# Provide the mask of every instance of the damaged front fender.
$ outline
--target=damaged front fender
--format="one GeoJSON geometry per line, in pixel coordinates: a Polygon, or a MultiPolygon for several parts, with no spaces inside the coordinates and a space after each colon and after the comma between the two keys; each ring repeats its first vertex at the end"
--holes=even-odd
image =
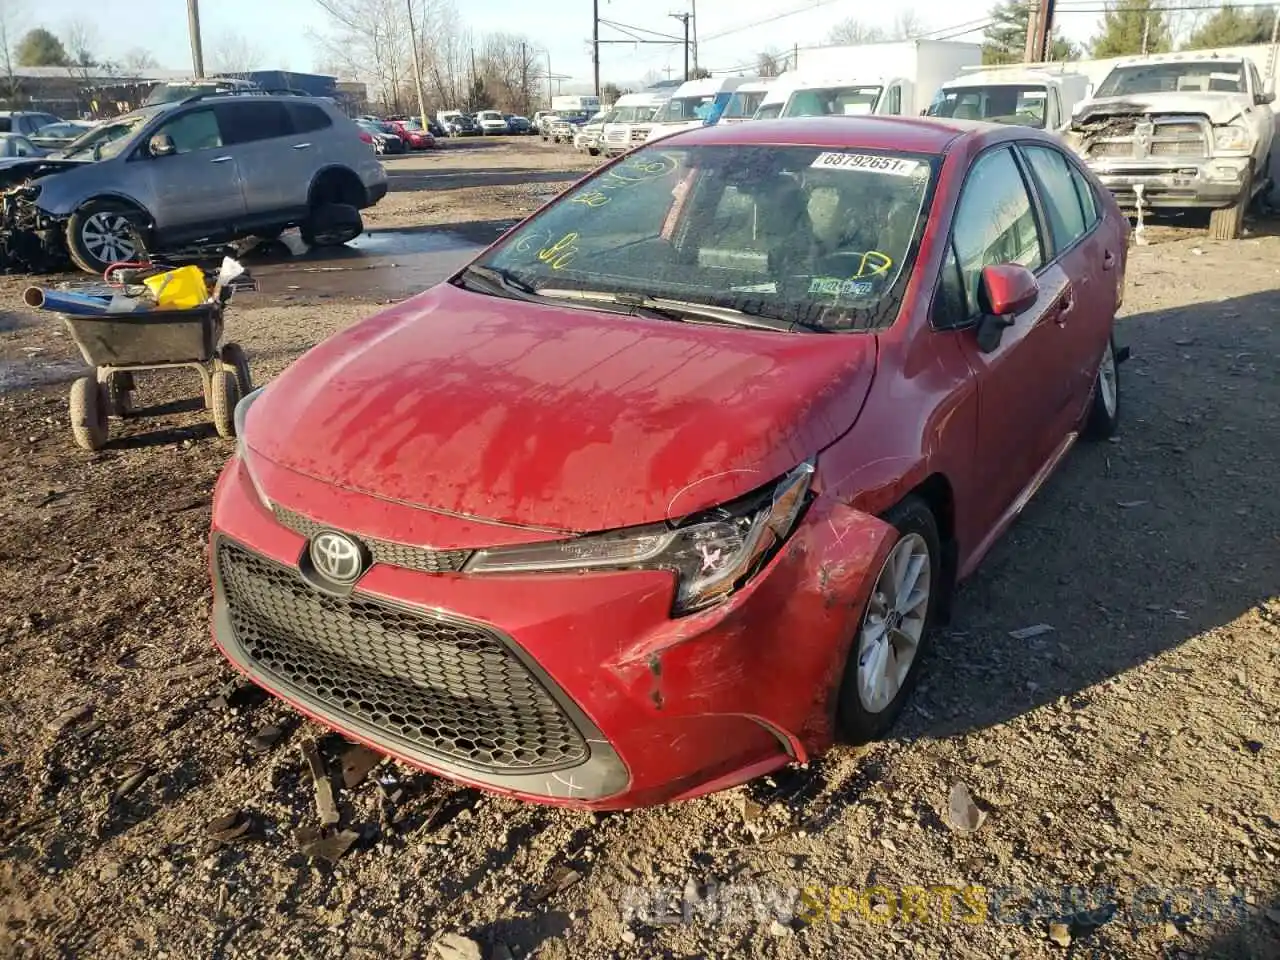
{"type": "Polygon", "coordinates": [[[10,158],[0,161],[0,270],[7,272],[41,272],[60,266],[66,259],[61,219],[46,212],[39,203],[44,180],[68,169],[82,166],[84,162],[43,157],[39,158],[10,158]]]}

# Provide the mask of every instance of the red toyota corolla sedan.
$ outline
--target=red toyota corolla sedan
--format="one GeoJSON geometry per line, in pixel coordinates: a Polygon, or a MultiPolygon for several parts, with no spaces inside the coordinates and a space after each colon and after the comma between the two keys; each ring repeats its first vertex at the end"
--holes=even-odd
{"type": "Polygon", "coordinates": [[[1107,193],[1053,137],[1027,128],[917,119],[848,117],[715,126],[675,135],[604,166],[503,237],[453,278],[320,344],[236,410],[240,446],[216,487],[212,535],[215,643],[253,681],[343,734],[445,777],[534,801],[604,809],[672,801],[728,787],[823,752],[835,741],[878,737],[901,710],[949,597],[1081,435],[1114,432],[1120,403],[1113,321],[1123,286],[1128,226],[1107,193]]]}

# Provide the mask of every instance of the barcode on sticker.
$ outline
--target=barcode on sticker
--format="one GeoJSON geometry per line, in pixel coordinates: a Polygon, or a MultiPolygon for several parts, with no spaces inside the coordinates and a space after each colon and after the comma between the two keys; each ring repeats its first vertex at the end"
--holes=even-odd
{"type": "Polygon", "coordinates": [[[882,156],[846,153],[823,152],[811,164],[811,168],[826,169],[864,170],[900,176],[911,176],[919,166],[918,161],[882,156]]]}

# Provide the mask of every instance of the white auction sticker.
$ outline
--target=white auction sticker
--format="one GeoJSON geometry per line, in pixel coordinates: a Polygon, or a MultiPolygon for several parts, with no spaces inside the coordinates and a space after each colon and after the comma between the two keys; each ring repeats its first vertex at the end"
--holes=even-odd
{"type": "Polygon", "coordinates": [[[864,170],[900,176],[911,176],[919,166],[918,161],[882,156],[846,153],[823,152],[811,163],[811,168],[828,169],[864,170]]]}

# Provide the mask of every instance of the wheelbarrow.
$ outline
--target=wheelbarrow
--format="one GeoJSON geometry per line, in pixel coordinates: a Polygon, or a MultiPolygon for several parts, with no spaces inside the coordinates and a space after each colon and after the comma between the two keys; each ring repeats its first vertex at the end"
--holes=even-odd
{"type": "MultiPolygon", "coordinates": [[[[205,406],[220,437],[229,438],[235,436],[234,411],[239,399],[253,389],[248,359],[242,347],[232,342],[220,344],[223,332],[223,302],[217,301],[182,310],[155,310],[120,313],[61,312],[62,319],[85,360],[96,372],[74,380],[70,390],[69,409],[72,431],[78,446],[95,451],[107,443],[110,417],[128,417],[131,413],[136,371],[181,368],[194,369],[201,377],[205,406]]],[[[60,310],[55,302],[33,303],[29,305],[60,310]]],[[[56,295],[47,293],[48,301],[54,301],[56,295]]],[[[68,298],[66,303],[74,308],[74,301],[68,298]]]]}

